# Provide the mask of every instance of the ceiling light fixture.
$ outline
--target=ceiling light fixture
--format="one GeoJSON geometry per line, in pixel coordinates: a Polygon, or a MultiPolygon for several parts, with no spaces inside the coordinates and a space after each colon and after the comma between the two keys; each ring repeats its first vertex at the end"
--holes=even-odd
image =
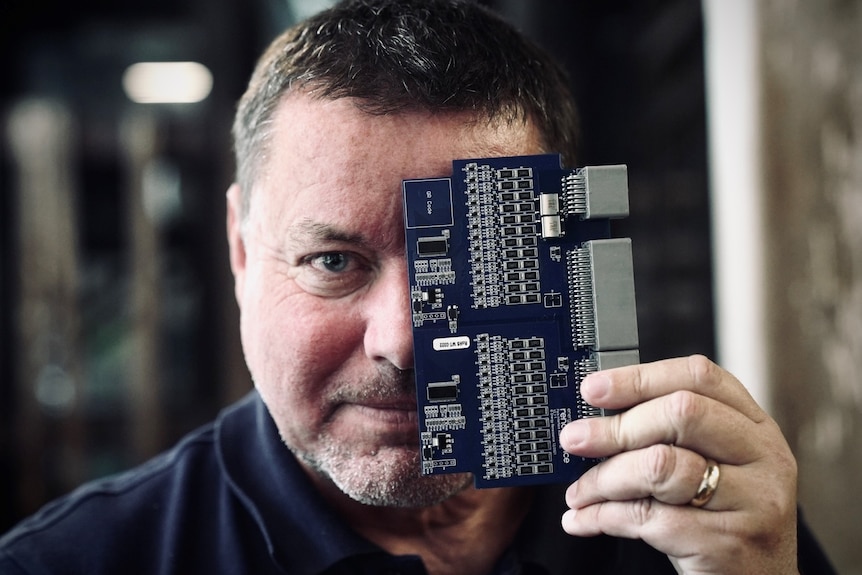
{"type": "Polygon", "coordinates": [[[212,90],[213,76],[209,69],[201,63],[186,61],[184,62],[139,62],[128,67],[123,75],[122,81],[125,92],[132,101],[145,104],[172,103],[195,103],[204,100],[212,90]]]}

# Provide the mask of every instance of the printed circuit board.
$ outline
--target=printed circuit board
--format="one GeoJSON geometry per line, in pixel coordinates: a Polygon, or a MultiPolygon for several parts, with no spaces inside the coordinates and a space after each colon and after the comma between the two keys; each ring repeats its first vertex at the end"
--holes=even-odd
{"type": "Polygon", "coordinates": [[[568,455],[559,448],[558,433],[572,419],[605,415],[580,399],[579,383],[588,372],[638,362],[638,340],[630,239],[611,237],[610,220],[628,216],[627,169],[622,165],[562,169],[558,154],[455,160],[451,177],[403,181],[407,254],[411,297],[422,468],[422,474],[472,472],[478,488],[573,481],[596,461],[568,455]]]}

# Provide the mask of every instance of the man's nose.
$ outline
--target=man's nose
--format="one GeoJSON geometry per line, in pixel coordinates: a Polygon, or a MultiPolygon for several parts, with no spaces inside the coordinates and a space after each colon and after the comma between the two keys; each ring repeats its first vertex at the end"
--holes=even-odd
{"type": "Polygon", "coordinates": [[[387,264],[376,279],[366,299],[366,327],[364,343],[366,355],[375,360],[387,361],[400,370],[412,369],[414,359],[413,352],[412,319],[406,262],[402,259],[387,264]]]}

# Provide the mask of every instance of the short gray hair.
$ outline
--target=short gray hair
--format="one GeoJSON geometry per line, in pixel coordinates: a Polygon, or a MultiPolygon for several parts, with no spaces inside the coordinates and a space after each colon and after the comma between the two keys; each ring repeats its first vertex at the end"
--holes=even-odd
{"type": "Polygon", "coordinates": [[[565,164],[573,165],[577,151],[578,116],[565,71],[545,52],[493,12],[469,0],[347,0],[286,30],[272,42],[259,60],[236,112],[233,128],[238,183],[243,190],[243,214],[247,213],[250,192],[267,152],[274,112],[285,95],[301,89],[324,99],[356,98],[363,110],[374,115],[414,111],[447,112],[472,112],[478,118],[533,121],[547,150],[561,153],[565,164]]]}

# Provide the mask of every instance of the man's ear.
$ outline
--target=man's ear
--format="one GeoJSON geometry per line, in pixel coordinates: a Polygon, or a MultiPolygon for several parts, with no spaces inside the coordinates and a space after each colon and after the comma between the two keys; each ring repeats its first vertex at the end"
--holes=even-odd
{"type": "Polygon", "coordinates": [[[230,265],[235,281],[235,295],[240,306],[242,301],[241,295],[243,291],[246,265],[246,254],[245,243],[242,232],[243,208],[242,191],[238,183],[233,183],[226,193],[226,201],[227,213],[226,218],[230,265]]]}

